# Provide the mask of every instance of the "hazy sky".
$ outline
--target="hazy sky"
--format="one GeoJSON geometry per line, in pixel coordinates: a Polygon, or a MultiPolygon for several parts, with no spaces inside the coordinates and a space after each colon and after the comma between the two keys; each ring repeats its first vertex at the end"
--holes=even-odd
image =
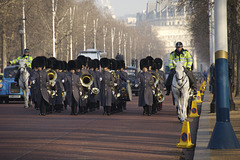
{"type": "Polygon", "coordinates": [[[113,12],[117,17],[126,15],[127,14],[136,14],[137,12],[141,12],[142,10],[146,10],[146,6],[148,1],[153,1],[151,0],[100,0],[105,4],[110,5],[114,8],[112,8],[113,12]]]}

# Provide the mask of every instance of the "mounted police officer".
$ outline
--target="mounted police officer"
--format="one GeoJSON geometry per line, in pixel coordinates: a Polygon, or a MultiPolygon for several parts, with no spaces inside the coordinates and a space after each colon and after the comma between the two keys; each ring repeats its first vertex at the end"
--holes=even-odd
{"type": "MultiPolygon", "coordinates": [[[[17,58],[9,62],[9,64],[17,64],[19,63],[21,59],[25,59],[26,60],[26,64],[27,70],[30,74],[31,70],[31,64],[33,59],[29,54],[29,49],[25,49],[24,52],[25,53],[21,56],[20,56],[17,58]]],[[[18,83],[20,82],[18,82],[20,75],[20,71],[19,69],[15,77],[15,78],[14,82],[15,80],[17,84],[16,83],[17,87],[19,85],[18,83]]]]}
{"type": "Polygon", "coordinates": [[[197,87],[196,80],[191,70],[192,64],[193,64],[193,60],[191,55],[187,50],[183,49],[183,45],[182,42],[177,42],[176,45],[176,50],[170,53],[169,60],[169,67],[171,70],[171,72],[168,77],[166,83],[166,87],[167,91],[166,95],[169,95],[172,83],[173,77],[175,73],[175,64],[174,66],[173,61],[178,62],[178,61],[182,61],[186,63],[184,63],[185,70],[184,70],[187,75],[189,78],[190,82],[190,86],[193,90],[195,96],[197,93],[197,87]]]}

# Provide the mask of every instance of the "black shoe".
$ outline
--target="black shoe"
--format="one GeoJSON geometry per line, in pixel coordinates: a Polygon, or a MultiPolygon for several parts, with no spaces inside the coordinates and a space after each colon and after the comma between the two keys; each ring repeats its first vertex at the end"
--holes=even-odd
{"type": "Polygon", "coordinates": [[[195,88],[194,91],[193,95],[196,96],[197,96],[197,90],[195,88]]]}
{"type": "Polygon", "coordinates": [[[165,95],[170,95],[170,90],[167,90],[165,95]]]}

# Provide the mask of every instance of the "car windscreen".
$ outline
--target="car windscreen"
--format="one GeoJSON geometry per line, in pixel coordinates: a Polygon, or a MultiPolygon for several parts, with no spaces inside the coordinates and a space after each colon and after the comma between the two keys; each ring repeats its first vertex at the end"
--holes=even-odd
{"type": "Polygon", "coordinates": [[[15,78],[15,76],[18,70],[18,68],[5,68],[4,73],[4,77],[7,78],[15,78]]]}
{"type": "Polygon", "coordinates": [[[132,69],[125,69],[127,70],[123,70],[127,72],[128,76],[136,76],[136,70],[132,69]]]}

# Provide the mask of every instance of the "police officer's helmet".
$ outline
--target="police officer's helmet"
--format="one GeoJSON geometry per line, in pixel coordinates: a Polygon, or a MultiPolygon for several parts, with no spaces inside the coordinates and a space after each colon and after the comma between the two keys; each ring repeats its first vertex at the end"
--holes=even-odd
{"type": "Polygon", "coordinates": [[[29,49],[24,49],[24,53],[29,53],[29,49]]]}
{"type": "Polygon", "coordinates": [[[176,44],[176,48],[180,48],[184,46],[183,45],[182,42],[177,42],[176,44]]]}

